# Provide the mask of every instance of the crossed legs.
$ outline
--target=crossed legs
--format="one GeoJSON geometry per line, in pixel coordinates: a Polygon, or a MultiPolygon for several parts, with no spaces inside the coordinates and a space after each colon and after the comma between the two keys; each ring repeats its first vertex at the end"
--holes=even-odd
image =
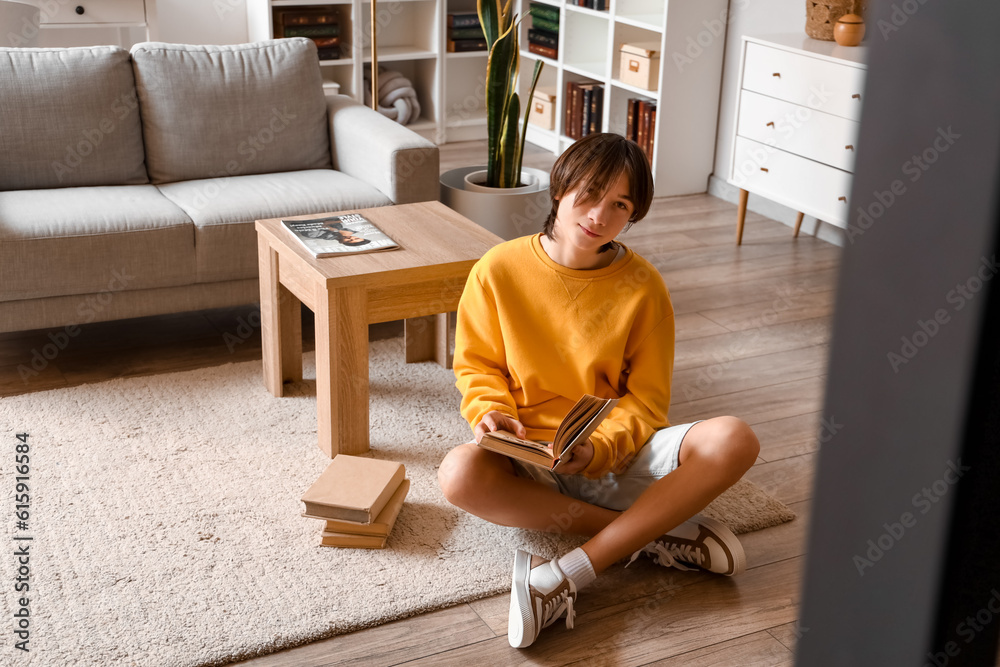
{"type": "Polygon", "coordinates": [[[445,496],[451,503],[495,524],[545,531],[563,530],[592,538],[582,546],[597,573],[689,519],[740,478],[755,463],[759,450],[758,440],[748,425],[738,418],[726,416],[707,420],[692,426],[682,442],[677,469],[655,482],[641,494],[634,504],[623,512],[614,511],[566,496],[533,480],[517,476],[509,459],[469,443],[456,447],[446,456],[439,469],[439,481],[445,496]]]}

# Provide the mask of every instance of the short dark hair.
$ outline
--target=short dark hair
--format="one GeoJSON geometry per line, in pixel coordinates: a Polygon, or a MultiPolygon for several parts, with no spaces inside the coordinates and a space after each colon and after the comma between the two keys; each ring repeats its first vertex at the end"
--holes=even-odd
{"type": "MultiPolygon", "coordinates": [[[[653,183],[651,170],[647,157],[638,144],[615,133],[593,133],[575,142],[560,155],[551,171],[549,192],[552,200],[552,207],[541,231],[550,239],[554,239],[553,230],[560,199],[570,191],[577,190],[583,193],[583,197],[577,200],[580,204],[598,201],[621,175],[625,174],[629,180],[630,198],[634,208],[629,223],[640,221],[648,212],[653,195],[653,183]]],[[[602,246],[601,251],[612,248],[609,243],[602,246]]]]}

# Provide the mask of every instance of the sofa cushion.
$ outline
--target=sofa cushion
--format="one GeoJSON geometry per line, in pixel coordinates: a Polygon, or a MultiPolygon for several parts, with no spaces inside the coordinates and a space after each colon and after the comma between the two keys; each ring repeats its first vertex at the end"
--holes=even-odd
{"type": "Polygon", "coordinates": [[[139,43],[131,50],[141,112],[148,170],[153,184],[188,180],[331,167],[331,163],[324,94],[315,43],[306,38],[293,38],[230,46],[200,46],[154,43],[139,43]]]}
{"type": "MultiPolygon", "coordinates": [[[[74,294],[106,292],[111,299],[116,291],[182,285],[194,282],[194,227],[189,217],[151,185],[75,188],[0,192],[0,267],[4,267],[0,290],[0,301],[74,294]]],[[[81,309],[88,305],[81,299],[81,309]]]]}
{"type": "Polygon", "coordinates": [[[132,69],[128,53],[119,47],[102,46],[82,48],[0,48],[0,190],[15,190],[147,183],[141,130],[132,69]]]}
{"type": "Polygon", "coordinates": [[[292,215],[340,211],[392,204],[391,200],[374,187],[340,172],[329,170],[308,170],[304,171],[173,183],[158,186],[162,193],[188,215],[194,221],[198,282],[256,277],[258,272],[255,220],[292,215]]]}

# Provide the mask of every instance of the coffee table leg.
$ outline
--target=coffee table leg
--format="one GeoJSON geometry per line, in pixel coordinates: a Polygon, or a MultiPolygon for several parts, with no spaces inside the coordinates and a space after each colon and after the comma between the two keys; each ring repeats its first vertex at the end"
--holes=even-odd
{"type": "Polygon", "coordinates": [[[269,392],[276,397],[283,396],[283,385],[285,381],[300,381],[302,376],[301,301],[278,282],[279,255],[262,237],[258,241],[262,348],[264,383],[269,392]]]}
{"type": "Polygon", "coordinates": [[[323,452],[332,457],[338,454],[360,454],[369,451],[369,397],[368,370],[369,356],[366,294],[362,288],[339,289],[317,295],[318,306],[315,316],[317,380],[318,445],[323,452]]]}
{"type": "Polygon", "coordinates": [[[452,368],[454,345],[454,339],[453,330],[456,313],[451,312],[421,317],[411,318],[404,320],[404,335],[405,357],[406,364],[433,360],[445,368],[452,368]]]}

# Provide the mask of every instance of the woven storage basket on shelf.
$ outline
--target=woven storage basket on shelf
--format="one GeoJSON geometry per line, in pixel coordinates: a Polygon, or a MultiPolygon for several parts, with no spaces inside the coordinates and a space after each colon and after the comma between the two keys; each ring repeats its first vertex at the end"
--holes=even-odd
{"type": "Polygon", "coordinates": [[[830,41],[834,41],[833,29],[838,19],[847,14],[852,14],[864,15],[866,0],[806,0],[807,18],[805,31],[807,35],[815,39],[830,41]]]}

